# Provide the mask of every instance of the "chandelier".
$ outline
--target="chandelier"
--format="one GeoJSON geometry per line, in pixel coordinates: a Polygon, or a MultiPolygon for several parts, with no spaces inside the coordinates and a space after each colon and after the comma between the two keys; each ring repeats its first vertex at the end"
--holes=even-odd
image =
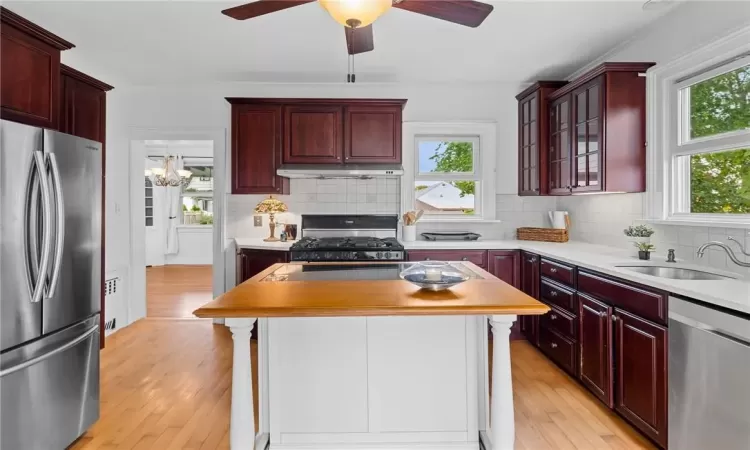
{"type": "Polygon", "coordinates": [[[192,172],[188,170],[180,170],[175,168],[175,156],[166,156],[162,168],[155,168],[146,170],[146,176],[152,178],[152,182],[157,186],[166,187],[174,187],[187,186],[190,182],[192,172]]]}

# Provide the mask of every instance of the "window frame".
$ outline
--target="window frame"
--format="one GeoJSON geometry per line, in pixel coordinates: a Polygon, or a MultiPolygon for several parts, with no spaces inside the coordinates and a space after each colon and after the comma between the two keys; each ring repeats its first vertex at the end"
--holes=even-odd
{"type": "Polygon", "coordinates": [[[683,91],[687,87],[750,64],[750,27],[745,27],[695,51],[664,65],[657,65],[647,71],[647,106],[648,110],[647,133],[647,159],[649,167],[647,180],[646,221],[684,225],[750,228],[750,214],[690,213],[690,207],[690,171],[689,158],[679,158],[683,156],[716,152],[750,147],[750,130],[740,130],[692,139],[689,135],[689,91],[683,91]]]}
{"type": "Polygon", "coordinates": [[[474,214],[425,214],[419,222],[474,222],[495,221],[496,172],[495,167],[496,151],[496,124],[492,122],[403,122],[403,141],[402,146],[404,150],[402,160],[404,171],[401,188],[402,198],[401,214],[416,208],[415,182],[422,180],[429,181],[476,181],[476,186],[474,214]],[[473,163],[473,172],[455,173],[445,173],[435,172],[419,173],[419,143],[426,140],[459,141],[472,141],[474,154],[473,163]]]}
{"type": "MultiPolygon", "coordinates": [[[[185,191],[186,186],[181,186],[180,195],[180,204],[182,205],[185,197],[201,200],[214,200],[214,192],[215,188],[214,184],[216,179],[214,175],[212,185],[212,191],[186,192],[185,191]]],[[[214,162],[213,157],[183,157],[183,169],[188,170],[188,167],[214,167],[214,162]]],[[[184,214],[181,210],[181,215],[179,227],[188,227],[192,228],[201,227],[212,227],[212,224],[184,224],[184,214]]]]}

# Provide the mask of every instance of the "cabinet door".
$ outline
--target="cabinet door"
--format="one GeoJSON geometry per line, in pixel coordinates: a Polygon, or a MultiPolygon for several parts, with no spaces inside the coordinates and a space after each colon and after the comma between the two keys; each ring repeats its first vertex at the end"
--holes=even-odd
{"type": "Polygon", "coordinates": [[[550,128],[549,165],[549,169],[548,173],[550,194],[557,195],[568,195],[571,191],[571,173],[570,102],[571,96],[568,94],[552,102],[550,106],[550,128]]]}
{"type": "MultiPolygon", "coordinates": [[[[521,290],[535,299],[539,299],[539,286],[540,282],[539,263],[539,258],[537,255],[525,252],[521,252],[521,290]]],[[[538,346],[538,331],[539,317],[535,315],[524,315],[519,318],[521,333],[532,343],[538,346]]]]}
{"type": "Polygon", "coordinates": [[[603,137],[602,129],[603,121],[602,113],[603,109],[603,89],[605,76],[602,75],[572,92],[573,132],[574,138],[572,152],[572,180],[571,184],[573,192],[581,192],[598,191],[602,189],[602,177],[603,173],[601,156],[603,137]]]}
{"type": "Polygon", "coordinates": [[[401,105],[397,106],[350,106],[345,109],[344,128],[345,128],[344,151],[346,163],[401,163],[401,136],[402,118],[401,105]]]}
{"type": "Polygon", "coordinates": [[[617,371],[616,380],[615,409],[644,433],[666,448],[667,434],[667,329],[616,308],[614,315],[616,334],[615,344],[616,352],[615,366],[617,371]]]}
{"type": "Polygon", "coordinates": [[[284,263],[289,261],[289,253],[284,251],[242,249],[240,252],[240,260],[241,268],[237,282],[239,284],[251,278],[276,263],[284,263]]]}
{"type": "Polygon", "coordinates": [[[581,381],[598,397],[609,407],[613,407],[612,325],[611,327],[613,309],[609,306],[583,294],[579,293],[579,325],[580,365],[579,376],[581,381]]]}
{"type": "Polygon", "coordinates": [[[519,264],[520,255],[520,251],[488,251],[488,264],[487,271],[491,273],[498,278],[515,287],[518,288],[520,284],[520,262],[519,264]]]}
{"type": "Polygon", "coordinates": [[[60,131],[69,134],[104,143],[105,139],[106,119],[106,92],[91,85],[78,80],[70,76],[63,74],[61,78],[62,84],[62,102],[60,118],[60,131]]]}
{"type": "MultiPolygon", "coordinates": [[[[2,118],[36,126],[52,129],[58,129],[58,121],[60,94],[60,50],[8,24],[3,20],[0,35],[0,112],[2,118]]],[[[3,17],[7,14],[7,10],[2,10],[3,17]]]]}
{"type": "Polygon", "coordinates": [[[286,194],[289,190],[289,179],[278,176],[276,172],[281,163],[281,148],[282,116],[281,107],[274,105],[232,105],[232,194],[286,194]]]}
{"type": "Polygon", "coordinates": [[[539,92],[537,91],[526,97],[519,102],[519,128],[518,132],[519,152],[519,159],[518,163],[519,171],[519,195],[540,195],[540,185],[539,148],[538,135],[539,137],[538,122],[539,92]]]}
{"type": "Polygon", "coordinates": [[[284,110],[284,163],[342,163],[343,119],[343,108],[339,106],[315,105],[285,105],[284,110]]]}

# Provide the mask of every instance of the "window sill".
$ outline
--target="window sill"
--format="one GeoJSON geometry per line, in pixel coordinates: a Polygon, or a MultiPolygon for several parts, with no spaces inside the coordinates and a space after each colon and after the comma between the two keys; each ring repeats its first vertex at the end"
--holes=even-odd
{"type": "Polygon", "coordinates": [[[641,222],[659,225],[679,226],[700,227],[729,228],[750,229],[750,222],[734,221],[726,221],[722,220],[708,221],[699,219],[695,220],[662,219],[661,219],[641,219],[636,221],[641,222]]]}
{"type": "Polygon", "coordinates": [[[178,225],[177,227],[178,231],[180,230],[194,232],[204,232],[208,233],[213,231],[213,225],[178,225]]]}

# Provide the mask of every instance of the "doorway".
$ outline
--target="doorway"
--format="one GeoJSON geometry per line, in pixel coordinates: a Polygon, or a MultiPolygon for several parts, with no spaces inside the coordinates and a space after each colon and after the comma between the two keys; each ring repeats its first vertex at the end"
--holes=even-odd
{"type": "Polygon", "coordinates": [[[161,318],[194,318],[193,311],[213,298],[214,167],[213,142],[200,140],[143,140],[144,158],[144,180],[143,201],[144,209],[143,236],[146,290],[146,317],[161,318]]]}

